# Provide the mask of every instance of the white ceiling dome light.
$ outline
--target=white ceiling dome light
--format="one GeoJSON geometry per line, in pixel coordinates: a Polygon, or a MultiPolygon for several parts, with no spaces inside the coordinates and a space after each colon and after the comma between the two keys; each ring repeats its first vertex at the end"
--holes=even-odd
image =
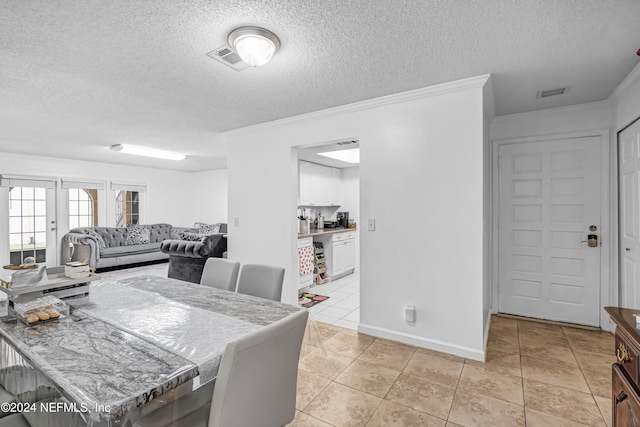
{"type": "Polygon", "coordinates": [[[271,32],[262,28],[248,26],[250,27],[240,27],[231,32],[228,37],[228,42],[230,46],[234,48],[243,61],[247,64],[253,67],[258,67],[267,64],[280,46],[280,42],[277,36],[271,32]]]}

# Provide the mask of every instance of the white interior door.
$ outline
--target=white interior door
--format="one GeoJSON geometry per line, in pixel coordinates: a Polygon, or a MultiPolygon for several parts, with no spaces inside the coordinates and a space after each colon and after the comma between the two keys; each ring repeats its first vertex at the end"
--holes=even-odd
{"type": "Polygon", "coordinates": [[[596,326],[599,326],[600,298],[601,241],[602,173],[600,137],[584,137],[580,138],[501,145],[499,151],[499,247],[498,310],[503,313],[596,326]],[[598,236],[597,245],[591,248],[587,242],[589,234],[598,236]]]}
{"type": "Polygon", "coordinates": [[[640,135],[640,121],[637,122],[620,133],[618,138],[620,177],[619,185],[620,203],[620,276],[621,285],[620,290],[620,302],[623,307],[638,309],[640,305],[640,292],[637,288],[640,275],[640,239],[639,228],[640,224],[639,201],[640,135]]]}

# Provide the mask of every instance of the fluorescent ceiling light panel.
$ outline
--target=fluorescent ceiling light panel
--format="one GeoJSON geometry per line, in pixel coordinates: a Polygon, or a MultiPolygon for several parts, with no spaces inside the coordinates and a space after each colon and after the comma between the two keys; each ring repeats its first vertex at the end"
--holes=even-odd
{"type": "Polygon", "coordinates": [[[335,151],[328,152],[318,153],[316,154],[320,155],[342,161],[353,164],[359,164],[359,148],[352,149],[335,151]]]}
{"type": "Polygon", "coordinates": [[[138,146],[117,144],[110,147],[110,150],[123,153],[147,157],[178,161],[186,159],[187,156],[183,154],[168,151],[153,149],[145,147],[138,146]]]}

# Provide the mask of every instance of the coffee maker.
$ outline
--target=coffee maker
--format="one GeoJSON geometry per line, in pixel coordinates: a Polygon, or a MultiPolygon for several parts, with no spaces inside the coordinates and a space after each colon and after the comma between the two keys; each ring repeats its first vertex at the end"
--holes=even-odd
{"type": "Polygon", "coordinates": [[[336,216],[338,224],[336,225],[339,227],[348,228],[349,216],[349,212],[337,212],[336,216]]]}

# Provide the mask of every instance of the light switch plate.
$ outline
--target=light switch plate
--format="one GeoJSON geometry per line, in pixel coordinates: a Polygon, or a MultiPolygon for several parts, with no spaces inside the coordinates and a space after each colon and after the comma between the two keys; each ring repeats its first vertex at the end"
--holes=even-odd
{"type": "Polygon", "coordinates": [[[375,219],[368,219],[368,222],[367,227],[368,231],[375,231],[375,219]]]}

